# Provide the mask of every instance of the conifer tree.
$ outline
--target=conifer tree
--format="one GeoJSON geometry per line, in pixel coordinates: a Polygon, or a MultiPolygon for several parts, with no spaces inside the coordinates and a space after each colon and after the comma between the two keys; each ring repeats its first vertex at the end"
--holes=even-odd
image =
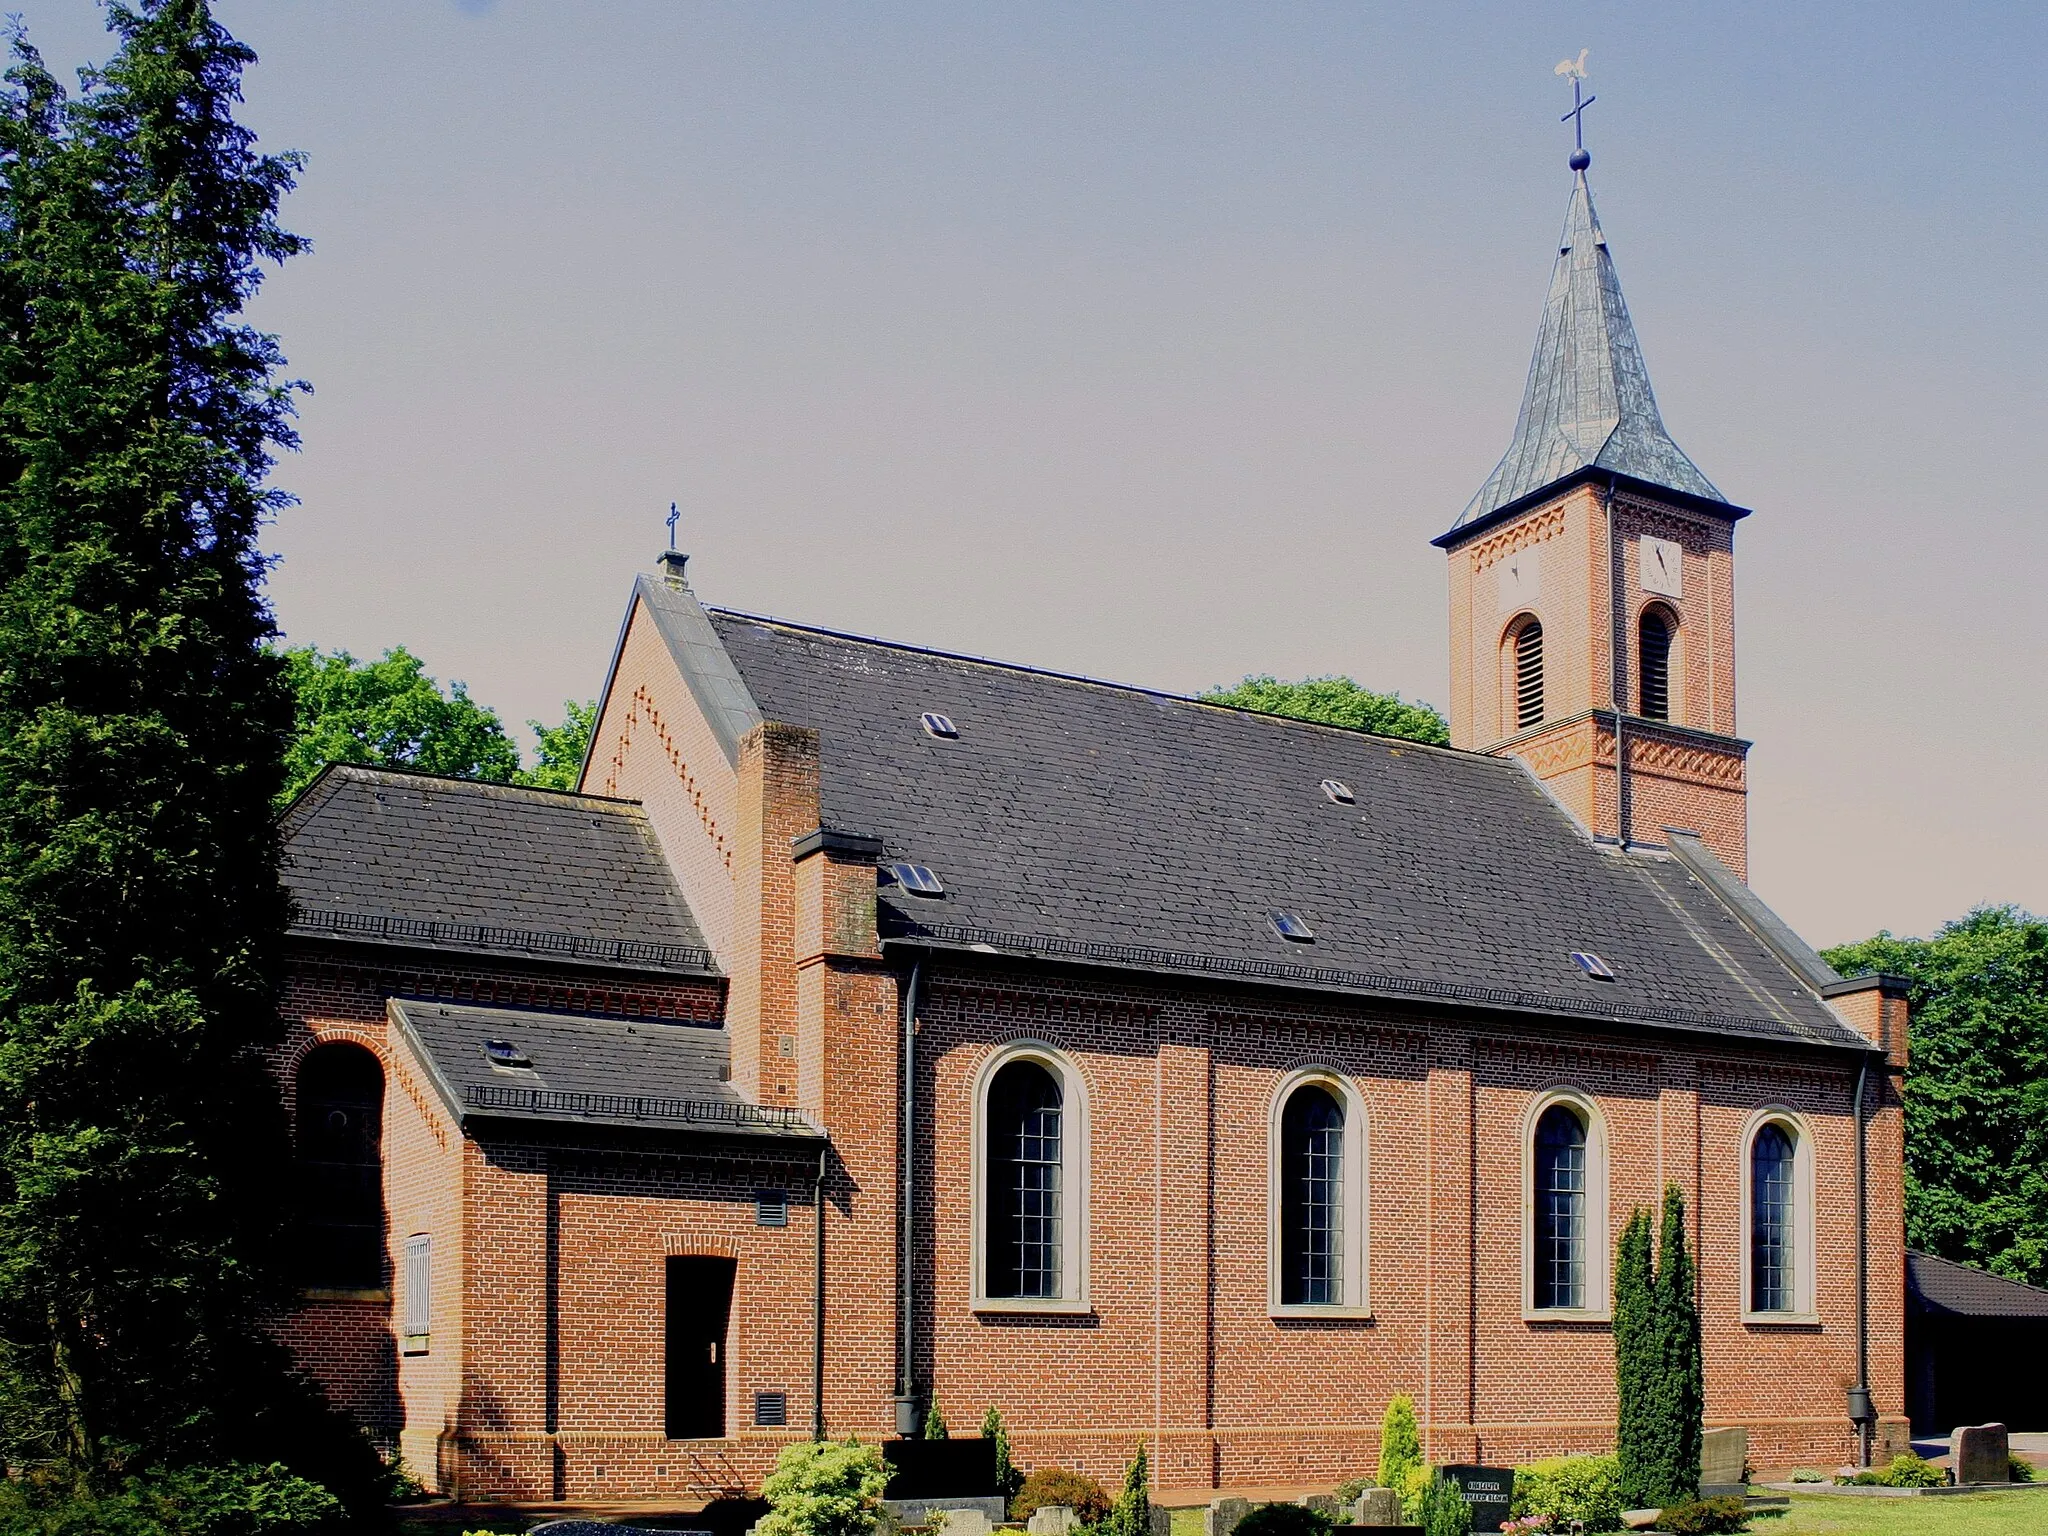
{"type": "Polygon", "coordinates": [[[287,910],[271,813],[293,714],[261,589],[260,523],[286,499],[264,484],[275,450],[292,446],[292,395],[275,341],[238,318],[264,267],[304,248],[275,218],[300,162],[261,152],[233,115],[250,52],[213,21],[204,0],[109,3],[116,53],[68,98],[18,28],[0,109],[0,1462],[87,1484],[147,1464],[250,1455],[295,1392],[261,1318],[284,1295],[277,1172],[287,1164],[282,1111],[257,1051],[275,1030],[274,986],[287,910]]]}
{"type": "Polygon", "coordinates": [[[1394,1394],[1383,1416],[1379,1463],[1375,1474],[1379,1486],[1405,1492],[1405,1484],[1411,1470],[1422,1463],[1419,1432],[1412,1398],[1406,1394],[1394,1394]]]}
{"type": "Polygon", "coordinates": [[[1659,1364],[1653,1271],[1653,1224],[1650,1212],[1640,1207],[1633,1211],[1618,1244],[1614,1291],[1612,1332],[1616,1363],[1618,1417],[1616,1451],[1622,1496],[1626,1507],[1641,1507],[1649,1496],[1651,1474],[1655,1459],[1650,1417],[1655,1396],[1659,1364]]]}
{"type": "Polygon", "coordinates": [[[1696,1273],[1685,1238],[1685,1205],[1682,1192],[1674,1183],[1665,1189],[1654,1295],[1656,1375],[1647,1436],[1653,1456],[1648,1482],[1649,1502],[1662,1506],[1698,1497],[1703,1445],[1704,1390],[1701,1322],[1697,1304],[1696,1273]]]}
{"type": "Polygon", "coordinates": [[[992,1404],[985,1413],[981,1431],[982,1438],[994,1441],[997,1492],[1006,1500],[1014,1497],[1020,1489],[1023,1479],[1013,1463],[1006,1426],[998,1408],[992,1404]]]}
{"type": "Polygon", "coordinates": [[[922,1438],[928,1440],[944,1440],[950,1437],[949,1426],[934,1391],[929,1402],[922,1429],[922,1438]]]}
{"type": "Polygon", "coordinates": [[[1149,1495],[1149,1463],[1146,1444],[1140,1439],[1134,1458],[1127,1465],[1122,1487],[1114,1504],[1102,1527],[1103,1536],[1150,1536],[1151,1522],[1149,1495]]]}

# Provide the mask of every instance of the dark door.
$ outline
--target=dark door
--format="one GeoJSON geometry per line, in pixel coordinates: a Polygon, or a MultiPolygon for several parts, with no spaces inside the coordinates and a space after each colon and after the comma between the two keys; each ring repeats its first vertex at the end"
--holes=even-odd
{"type": "Polygon", "coordinates": [[[718,1438],[725,1435],[726,1343],[736,1265],[735,1259],[710,1256],[670,1256],[666,1262],[666,1435],[673,1439],[718,1438]]]}

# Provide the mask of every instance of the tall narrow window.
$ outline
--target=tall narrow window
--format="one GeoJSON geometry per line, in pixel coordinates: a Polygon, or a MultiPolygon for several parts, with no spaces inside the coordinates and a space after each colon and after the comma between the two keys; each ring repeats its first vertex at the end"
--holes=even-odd
{"type": "Polygon", "coordinates": [[[1335,1305],[1344,1302],[1344,1110],[1330,1091],[1309,1083],[1291,1094],[1282,1117],[1282,1303],[1288,1305],[1335,1305]]]}
{"type": "Polygon", "coordinates": [[[1019,1059],[1000,1068],[989,1087],[986,1150],[985,1286],[989,1297],[1055,1299],[1062,1297],[1064,1221],[1063,1094],[1060,1082],[1043,1064],[1019,1059]]]}
{"type": "Polygon", "coordinates": [[[1587,1305],[1587,1269],[1588,1141],[1586,1125],[1568,1106],[1553,1103],[1539,1118],[1534,1139],[1534,1306],[1539,1309],[1581,1309],[1587,1305]]]}
{"type": "Polygon", "coordinates": [[[374,1054],[356,1044],[334,1043],[314,1048],[299,1067],[296,1098],[296,1150],[298,1163],[301,1283],[315,1288],[374,1289],[384,1285],[384,1214],[381,1172],[383,1072],[374,1054]]]}
{"type": "Polygon", "coordinates": [[[1540,724],[1544,716],[1543,642],[1541,624],[1532,619],[1517,633],[1514,643],[1517,729],[1524,729],[1540,724]]]}
{"type": "Polygon", "coordinates": [[[1759,1128],[1751,1146],[1751,1310],[1758,1312],[1791,1312],[1797,1310],[1795,1262],[1795,1139],[1788,1127],[1774,1120],[1759,1128]]]}
{"type": "Polygon", "coordinates": [[[1663,721],[1671,719],[1670,666],[1673,635],[1670,623],[1661,611],[1652,607],[1643,614],[1639,626],[1639,711],[1644,718],[1663,721]]]}

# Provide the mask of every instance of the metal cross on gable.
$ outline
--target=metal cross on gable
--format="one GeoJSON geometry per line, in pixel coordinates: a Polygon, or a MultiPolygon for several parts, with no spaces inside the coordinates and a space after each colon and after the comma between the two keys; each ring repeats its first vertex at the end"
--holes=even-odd
{"type": "Polygon", "coordinates": [[[1598,98],[1583,95],[1583,87],[1586,71],[1586,60],[1589,50],[1582,50],[1577,60],[1567,59],[1556,65],[1555,74],[1571,78],[1574,95],[1574,107],[1560,118],[1560,122],[1572,122],[1575,134],[1575,151],[1583,153],[1583,112],[1598,98]]]}
{"type": "Polygon", "coordinates": [[[676,531],[680,516],[676,503],[672,502],[666,522],[669,534],[669,550],[676,550],[676,531]]]}

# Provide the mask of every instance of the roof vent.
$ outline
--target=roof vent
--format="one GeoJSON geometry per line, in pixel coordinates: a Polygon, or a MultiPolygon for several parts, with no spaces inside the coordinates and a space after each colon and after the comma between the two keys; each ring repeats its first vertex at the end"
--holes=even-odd
{"type": "Polygon", "coordinates": [[[1570,957],[1574,964],[1578,966],[1585,975],[1594,980],[1612,982],[1617,979],[1614,972],[1603,958],[1593,952],[1572,952],[1570,957]]]}
{"type": "Polygon", "coordinates": [[[929,898],[939,898],[945,894],[943,883],[929,867],[911,863],[896,863],[887,867],[895,880],[908,894],[929,898]]]}
{"type": "Polygon", "coordinates": [[[1331,802],[1339,804],[1355,804],[1354,791],[1344,782],[1331,778],[1326,778],[1321,783],[1321,790],[1331,802]]]}
{"type": "Polygon", "coordinates": [[[925,712],[920,717],[922,726],[926,733],[934,738],[949,739],[957,739],[960,733],[951,718],[943,713],[925,712]]]}
{"type": "Polygon", "coordinates": [[[1312,943],[1315,937],[1313,929],[1295,912],[1284,910],[1275,910],[1268,914],[1271,925],[1281,938],[1297,943],[1312,943]]]}
{"type": "Polygon", "coordinates": [[[507,1039],[487,1039],[483,1045],[483,1053],[492,1067],[510,1070],[531,1069],[532,1062],[525,1052],[507,1039]]]}

